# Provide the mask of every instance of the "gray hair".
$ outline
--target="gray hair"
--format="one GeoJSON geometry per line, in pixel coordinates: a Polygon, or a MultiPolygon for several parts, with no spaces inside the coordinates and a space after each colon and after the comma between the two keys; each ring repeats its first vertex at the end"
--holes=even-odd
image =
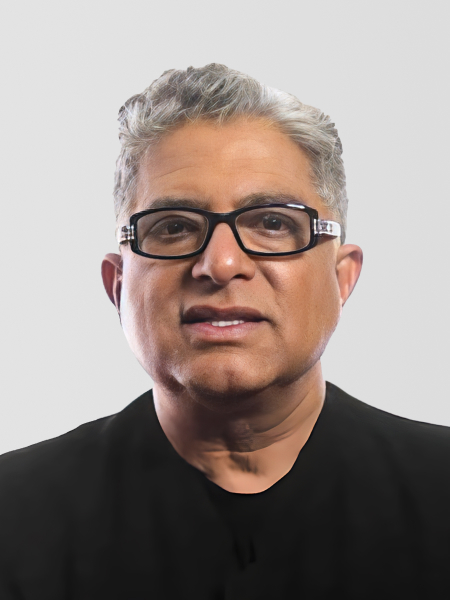
{"type": "Polygon", "coordinates": [[[116,166],[114,197],[117,223],[131,212],[134,206],[138,171],[141,161],[147,150],[164,136],[183,124],[205,119],[220,125],[237,117],[262,118],[270,121],[299,145],[309,157],[314,185],[325,206],[329,208],[342,227],[341,241],[344,242],[345,236],[347,205],[346,181],[342,155],[342,145],[334,123],[318,109],[301,103],[295,96],[266,86],[249,76],[222,65],[213,63],[201,68],[190,67],[185,70],[170,70],[165,72],[143,92],[130,98],[119,111],[119,137],[122,147],[116,166]]]}

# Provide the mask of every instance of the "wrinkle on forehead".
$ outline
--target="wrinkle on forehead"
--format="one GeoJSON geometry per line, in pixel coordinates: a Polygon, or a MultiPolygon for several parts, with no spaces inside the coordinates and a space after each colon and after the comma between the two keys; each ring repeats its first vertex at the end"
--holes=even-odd
{"type": "Polygon", "coordinates": [[[174,169],[170,169],[166,172],[152,175],[152,179],[159,179],[164,177],[168,175],[172,175],[173,174],[181,171],[194,169],[199,168],[201,168],[195,165],[187,165],[185,166],[179,167],[174,169]]]}
{"type": "Polygon", "coordinates": [[[243,165],[248,166],[249,160],[253,163],[252,173],[257,174],[277,174],[271,171],[275,158],[271,157],[266,144],[259,142],[252,143],[247,140],[239,140],[237,143],[224,145],[220,150],[220,154],[205,151],[197,164],[192,163],[192,153],[184,148],[176,148],[170,153],[163,153],[159,155],[153,155],[143,162],[139,171],[140,179],[144,179],[146,173],[151,173],[152,180],[157,180],[185,171],[202,171],[206,168],[212,168],[219,169],[225,172],[239,169],[243,165]],[[185,159],[188,164],[180,165],[185,159]],[[266,168],[263,167],[266,162],[266,168]]]}
{"type": "Polygon", "coordinates": [[[159,178],[186,168],[200,168],[196,161],[204,162],[218,167],[220,163],[237,163],[251,160],[256,162],[267,159],[273,162],[274,158],[266,140],[258,139],[258,134],[262,131],[272,131],[276,136],[281,138],[294,148],[300,150],[295,142],[265,119],[254,119],[250,120],[242,118],[222,125],[205,122],[186,124],[165,136],[156,144],[151,147],[143,158],[141,165],[151,169],[154,178],[159,178]],[[200,146],[195,136],[186,135],[191,131],[208,133],[202,137],[202,142],[200,146]],[[180,167],[179,163],[184,161],[188,163],[180,167]],[[176,167],[170,166],[173,162],[177,163],[176,167]]]}

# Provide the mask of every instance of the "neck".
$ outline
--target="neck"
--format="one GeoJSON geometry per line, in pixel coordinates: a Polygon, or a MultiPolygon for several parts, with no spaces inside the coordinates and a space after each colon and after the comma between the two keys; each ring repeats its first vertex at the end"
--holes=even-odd
{"type": "Polygon", "coordinates": [[[322,374],[320,361],[298,380],[286,386],[269,388],[250,398],[246,397],[245,401],[231,412],[214,411],[198,398],[193,398],[187,394],[175,394],[156,384],[153,390],[156,412],[162,428],[174,448],[187,462],[201,471],[212,481],[228,491],[238,493],[256,493],[266,490],[290,471],[300,451],[308,439],[322,409],[325,396],[325,384],[322,374]]]}

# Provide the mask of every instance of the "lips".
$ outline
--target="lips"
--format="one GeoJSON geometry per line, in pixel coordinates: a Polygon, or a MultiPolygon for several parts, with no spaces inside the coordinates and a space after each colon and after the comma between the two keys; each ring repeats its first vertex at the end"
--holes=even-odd
{"type": "Polygon", "coordinates": [[[183,324],[208,323],[216,327],[228,327],[243,324],[249,322],[258,322],[267,320],[259,311],[248,307],[236,307],[222,308],[207,306],[193,306],[182,313],[181,320],[183,324]]]}

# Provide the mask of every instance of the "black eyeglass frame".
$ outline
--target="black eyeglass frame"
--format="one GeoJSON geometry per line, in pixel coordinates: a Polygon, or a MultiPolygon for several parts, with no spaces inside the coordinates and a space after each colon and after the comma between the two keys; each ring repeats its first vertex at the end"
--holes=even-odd
{"type": "Polygon", "coordinates": [[[201,254],[206,248],[212,236],[216,226],[220,223],[225,223],[229,225],[240,248],[247,254],[261,256],[287,256],[302,253],[314,247],[317,243],[320,236],[340,237],[341,233],[340,223],[333,221],[319,219],[318,211],[305,205],[289,203],[269,203],[271,204],[254,205],[245,207],[226,213],[218,213],[197,208],[187,207],[163,207],[141,211],[130,216],[129,225],[123,226],[120,230],[119,245],[130,243],[131,250],[136,254],[147,257],[165,260],[189,258],[201,254]],[[246,248],[239,235],[236,225],[236,218],[243,213],[262,208],[291,208],[300,210],[307,213],[310,218],[310,243],[305,247],[298,250],[274,253],[257,251],[246,248]],[[169,210],[188,212],[204,216],[208,222],[208,228],[204,241],[199,249],[188,254],[168,256],[155,255],[144,252],[139,248],[136,233],[138,220],[146,215],[169,210]]]}

